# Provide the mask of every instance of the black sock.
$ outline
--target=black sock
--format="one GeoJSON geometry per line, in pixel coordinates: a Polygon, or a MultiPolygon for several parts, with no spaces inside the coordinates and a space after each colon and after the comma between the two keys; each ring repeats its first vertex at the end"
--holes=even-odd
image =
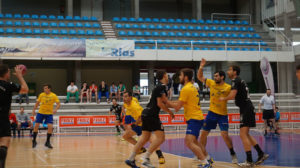
{"type": "Polygon", "coordinates": [[[258,144],[257,143],[254,147],[256,150],[259,156],[262,156],[264,153],[258,144]]]}
{"type": "Polygon", "coordinates": [[[0,146],[0,168],[4,168],[5,167],[5,163],[7,154],[7,147],[5,146],[0,146]]]}
{"type": "Polygon", "coordinates": [[[230,150],[230,154],[233,155],[235,155],[235,152],[233,148],[228,149],[230,150]]]}
{"type": "Polygon", "coordinates": [[[123,130],[124,132],[125,130],[125,129],[123,125],[120,125],[120,126],[123,130]]]}
{"type": "Polygon", "coordinates": [[[252,152],[251,151],[247,151],[246,153],[247,159],[247,161],[252,163],[253,162],[252,157],[252,152]]]}
{"type": "Polygon", "coordinates": [[[36,141],[36,138],[38,134],[38,132],[34,132],[33,135],[33,141],[36,141]]]}
{"type": "Polygon", "coordinates": [[[116,126],[117,132],[120,132],[119,126],[116,126]]]}
{"type": "Polygon", "coordinates": [[[158,157],[159,158],[163,157],[162,151],[160,150],[156,150],[156,153],[158,157]]]}
{"type": "Polygon", "coordinates": [[[47,133],[47,141],[45,142],[50,143],[50,138],[52,134],[47,133]]]}

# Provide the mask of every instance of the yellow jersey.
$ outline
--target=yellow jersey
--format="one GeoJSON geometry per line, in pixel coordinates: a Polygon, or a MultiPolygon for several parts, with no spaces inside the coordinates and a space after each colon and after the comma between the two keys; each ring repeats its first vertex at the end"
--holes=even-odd
{"type": "Polygon", "coordinates": [[[182,89],[180,92],[179,101],[185,102],[184,103],[183,108],[184,106],[184,116],[187,121],[191,119],[199,120],[203,120],[204,119],[202,111],[200,107],[200,97],[198,91],[195,87],[191,82],[188,82],[182,89]]]}
{"type": "Polygon", "coordinates": [[[210,79],[206,79],[206,87],[207,85],[210,89],[210,104],[209,111],[211,111],[217,114],[222,115],[227,115],[227,101],[220,101],[219,98],[222,97],[227,97],[229,94],[231,90],[231,86],[229,84],[225,83],[221,85],[217,85],[215,81],[210,79]]]}
{"type": "Polygon", "coordinates": [[[54,103],[58,103],[60,102],[56,94],[55,94],[51,92],[49,94],[43,93],[40,94],[37,100],[39,103],[40,101],[40,105],[39,112],[37,113],[49,115],[53,114],[53,107],[54,103]]]}
{"type": "MultiPolygon", "coordinates": [[[[141,115],[143,110],[143,109],[138,102],[136,98],[132,98],[132,99],[129,105],[125,103],[124,103],[123,107],[124,106],[126,113],[126,115],[130,115],[133,119],[137,121],[141,115]]],[[[137,125],[141,126],[143,124],[141,123],[137,125]]]]}

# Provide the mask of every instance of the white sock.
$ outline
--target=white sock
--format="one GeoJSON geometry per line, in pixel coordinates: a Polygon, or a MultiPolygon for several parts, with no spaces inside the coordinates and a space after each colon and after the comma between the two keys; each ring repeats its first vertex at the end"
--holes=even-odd
{"type": "Polygon", "coordinates": [[[136,153],[134,152],[132,152],[128,160],[132,161],[135,160],[136,153]]]}
{"type": "Polygon", "coordinates": [[[207,155],[206,160],[210,160],[211,159],[210,155],[207,155]]]}
{"type": "Polygon", "coordinates": [[[144,158],[150,158],[151,153],[147,151],[144,156],[144,158]]]}
{"type": "Polygon", "coordinates": [[[208,164],[208,163],[207,159],[203,159],[205,160],[201,160],[199,161],[203,164],[208,164]]]}

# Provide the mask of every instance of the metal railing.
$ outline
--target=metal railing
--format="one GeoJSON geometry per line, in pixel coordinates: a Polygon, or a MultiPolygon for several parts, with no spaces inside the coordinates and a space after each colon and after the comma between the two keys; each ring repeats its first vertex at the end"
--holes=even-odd
{"type": "Polygon", "coordinates": [[[252,25],[252,19],[251,14],[240,14],[224,13],[213,13],[212,12],[211,17],[212,22],[215,18],[216,20],[216,16],[220,16],[217,18],[226,20],[233,19],[240,19],[237,17],[246,17],[248,20],[250,25],[251,23],[252,25]]]}

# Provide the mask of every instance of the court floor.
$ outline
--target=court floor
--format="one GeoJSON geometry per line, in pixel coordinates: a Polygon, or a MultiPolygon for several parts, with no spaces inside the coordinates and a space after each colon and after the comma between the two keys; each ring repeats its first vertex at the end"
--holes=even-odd
{"type": "MultiPolygon", "coordinates": [[[[7,159],[7,168],[14,168],[97,168],[126,168],[124,161],[129,155],[133,146],[124,141],[122,141],[120,137],[107,133],[102,134],[74,135],[57,135],[52,138],[52,142],[54,149],[50,150],[44,147],[45,136],[41,134],[38,138],[38,146],[34,149],[31,148],[31,138],[27,137],[12,139],[7,159]]],[[[252,133],[266,152],[270,154],[270,158],[260,167],[272,168],[279,167],[300,167],[300,134],[290,133],[282,133],[280,137],[272,135],[265,137],[256,132],[252,133]]],[[[192,168],[197,167],[197,162],[193,161],[193,154],[184,144],[183,140],[184,136],[184,132],[171,132],[166,134],[167,139],[161,147],[166,159],[166,164],[159,165],[155,152],[151,158],[154,165],[159,168],[192,168]]],[[[213,167],[226,168],[239,167],[230,163],[230,157],[229,152],[218,132],[209,135],[207,149],[216,162],[213,167]]],[[[233,140],[234,147],[240,162],[245,160],[245,154],[237,132],[231,132],[231,136],[233,140]]],[[[257,156],[253,150],[253,157],[255,161],[257,156]]],[[[139,161],[140,156],[136,157],[139,161]]]]}

